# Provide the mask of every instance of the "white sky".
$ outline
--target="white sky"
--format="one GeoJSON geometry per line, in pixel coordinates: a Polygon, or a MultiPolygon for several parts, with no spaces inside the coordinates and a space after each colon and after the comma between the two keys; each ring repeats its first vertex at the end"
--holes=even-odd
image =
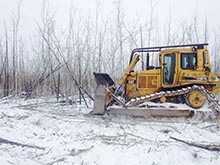
{"type": "MultiPolygon", "coordinates": [[[[199,20],[203,20],[207,17],[209,25],[209,29],[213,28],[220,25],[220,1],[218,0],[159,0],[159,3],[155,12],[157,15],[160,22],[164,23],[168,19],[169,8],[171,8],[172,22],[175,24],[182,20],[191,19],[192,15],[196,12],[199,16],[199,20]]],[[[97,0],[50,0],[50,5],[53,11],[56,11],[56,17],[58,21],[58,25],[64,27],[67,22],[70,3],[78,4],[78,8],[81,14],[86,16],[89,9],[91,13],[95,10],[97,0]]],[[[21,10],[22,18],[21,23],[22,31],[25,31],[26,34],[31,33],[36,26],[35,20],[39,20],[40,11],[42,6],[42,0],[22,0],[22,6],[21,10]]],[[[149,17],[149,0],[122,0],[123,8],[126,15],[127,19],[131,21],[137,19],[137,17],[144,20],[144,19],[149,17]]],[[[3,22],[6,21],[9,27],[11,23],[11,15],[13,10],[15,10],[19,0],[0,0],[0,35],[4,29],[4,25],[3,22]]],[[[104,14],[107,15],[111,15],[114,7],[114,0],[98,0],[102,3],[104,14]]]]}

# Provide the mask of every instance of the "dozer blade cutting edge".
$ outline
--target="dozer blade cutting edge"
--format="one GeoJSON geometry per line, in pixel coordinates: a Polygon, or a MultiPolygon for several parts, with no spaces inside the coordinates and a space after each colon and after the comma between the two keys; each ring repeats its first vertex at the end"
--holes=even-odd
{"type": "Polygon", "coordinates": [[[108,111],[110,114],[119,115],[127,115],[141,117],[192,117],[194,115],[194,111],[186,109],[180,109],[164,108],[140,108],[136,107],[126,108],[111,108],[111,106],[108,110],[108,111]]]}

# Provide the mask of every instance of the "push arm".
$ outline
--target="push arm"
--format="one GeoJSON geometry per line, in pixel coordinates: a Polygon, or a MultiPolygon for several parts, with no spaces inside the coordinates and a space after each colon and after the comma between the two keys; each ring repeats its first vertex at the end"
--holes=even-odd
{"type": "Polygon", "coordinates": [[[124,75],[123,76],[120,80],[119,83],[119,85],[123,85],[126,81],[128,76],[130,73],[134,68],[136,64],[139,60],[139,55],[137,54],[135,54],[130,64],[127,68],[124,75]]]}

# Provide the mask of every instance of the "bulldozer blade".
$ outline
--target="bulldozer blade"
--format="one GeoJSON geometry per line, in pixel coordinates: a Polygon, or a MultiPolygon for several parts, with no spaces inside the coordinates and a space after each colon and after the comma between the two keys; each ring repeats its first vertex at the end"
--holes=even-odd
{"type": "Polygon", "coordinates": [[[111,78],[108,74],[104,73],[95,73],[95,72],[93,73],[97,84],[97,87],[95,93],[94,104],[93,109],[90,113],[90,114],[97,115],[101,115],[105,113],[106,107],[105,97],[106,91],[105,92],[106,88],[106,87],[115,85],[114,81],[111,78]]]}
{"type": "Polygon", "coordinates": [[[109,107],[108,111],[109,111],[110,114],[119,115],[125,115],[141,117],[190,117],[194,115],[194,111],[186,109],[182,109],[174,110],[166,108],[137,108],[139,107],[135,108],[117,108],[109,107]]]}
{"type": "Polygon", "coordinates": [[[104,73],[95,73],[94,71],[93,75],[94,74],[95,79],[98,86],[101,85],[107,86],[111,86],[115,85],[114,81],[112,79],[108,74],[104,73]]]}
{"type": "Polygon", "coordinates": [[[96,89],[95,94],[94,102],[93,111],[90,112],[90,114],[95,115],[101,115],[105,113],[105,86],[101,85],[98,85],[96,89]]]}

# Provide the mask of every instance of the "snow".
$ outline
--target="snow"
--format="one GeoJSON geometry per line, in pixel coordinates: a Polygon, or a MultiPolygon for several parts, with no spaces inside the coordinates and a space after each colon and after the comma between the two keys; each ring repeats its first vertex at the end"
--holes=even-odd
{"type": "Polygon", "coordinates": [[[13,98],[0,101],[0,138],[35,147],[28,147],[8,144],[0,142],[0,163],[5,165],[10,164],[46,164],[50,165],[57,164],[74,164],[79,165],[83,164],[106,165],[120,165],[124,164],[129,165],[149,165],[168,165],[172,164],[179,165],[195,165],[193,164],[207,165],[220,164],[219,152],[215,151],[210,151],[172,140],[170,137],[174,137],[185,140],[201,143],[220,143],[220,124],[216,122],[200,122],[188,124],[182,122],[174,123],[172,122],[168,123],[148,122],[142,118],[134,118],[126,116],[112,116],[108,115],[100,116],[92,116],[88,114],[92,109],[92,102],[89,103],[90,107],[88,108],[84,105],[75,104],[71,105],[66,105],[62,103],[57,103],[55,100],[46,98],[24,100],[20,98],[13,98]]]}

